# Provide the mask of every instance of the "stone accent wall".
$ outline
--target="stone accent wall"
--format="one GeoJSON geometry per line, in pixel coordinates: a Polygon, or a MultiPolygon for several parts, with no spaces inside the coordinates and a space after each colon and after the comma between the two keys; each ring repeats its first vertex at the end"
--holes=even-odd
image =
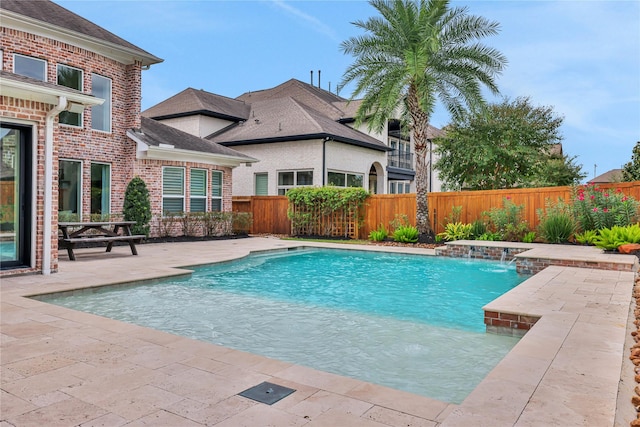
{"type": "Polygon", "coordinates": [[[519,248],[497,247],[482,246],[481,242],[477,245],[460,245],[450,244],[443,248],[438,250],[438,254],[442,256],[462,258],[480,259],[500,261],[503,257],[508,262],[512,260],[517,254],[527,251],[529,248],[519,248]]]}
{"type": "Polygon", "coordinates": [[[517,272],[523,274],[536,274],[551,265],[560,266],[597,269],[619,271],[634,271],[634,266],[630,264],[626,264],[600,261],[568,260],[549,259],[539,258],[528,258],[524,257],[517,260],[517,272]]]}
{"type": "Polygon", "coordinates": [[[503,313],[491,311],[484,311],[484,324],[485,322],[487,332],[495,333],[500,335],[523,336],[539,320],[539,317],[521,315],[519,314],[503,313]]]}
{"type": "MultiPolygon", "coordinates": [[[[551,265],[572,267],[587,268],[618,271],[634,271],[634,266],[630,264],[618,263],[601,261],[573,260],[542,258],[531,258],[524,256],[516,257],[516,271],[521,274],[534,275],[551,265]]],[[[495,246],[483,246],[480,241],[477,245],[463,244],[448,244],[446,247],[437,249],[438,255],[452,257],[493,260],[499,261],[504,258],[507,262],[512,261],[516,255],[527,251],[531,248],[514,248],[495,246]]]]}

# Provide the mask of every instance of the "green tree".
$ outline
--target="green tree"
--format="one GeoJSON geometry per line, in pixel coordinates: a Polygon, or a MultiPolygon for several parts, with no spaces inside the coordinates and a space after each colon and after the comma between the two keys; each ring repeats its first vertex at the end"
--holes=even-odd
{"type": "Polygon", "coordinates": [[[123,211],[124,219],[128,221],[136,221],[136,223],[132,228],[133,234],[143,234],[148,237],[150,232],[151,208],[149,193],[145,182],[138,175],[129,182],[125,191],[123,211]]]}
{"type": "Polygon", "coordinates": [[[427,137],[428,126],[438,99],[455,118],[467,107],[476,107],[483,103],[481,91],[485,86],[493,93],[499,93],[494,80],[508,62],[501,53],[480,43],[478,39],[497,34],[499,24],[480,17],[468,15],[466,8],[449,8],[449,0],[371,0],[370,4],[382,15],[353,23],[357,27],[365,31],[365,35],[350,38],[341,44],[342,52],[354,56],[355,60],[345,72],[340,86],[355,82],[352,98],[363,97],[356,115],[356,123],[367,122],[370,130],[382,131],[390,117],[401,117],[404,128],[410,129],[413,139],[415,157],[417,204],[416,225],[421,235],[421,240],[433,239],[434,235],[429,219],[427,196],[429,185],[428,169],[429,147],[427,137]]]}
{"type": "Polygon", "coordinates": [[[486,189],[496,189],[529,186],[548,168],[553,166],[548,163],[556,146],[562,139],[559,130],[563,120],[554,113],[551,107],[534,107],[528,98],[521,97],[511,101],[506,98],[500,103],[491,104],[482,109],[464,114],[447,126],[445,135],[435,139],[435,151],[440,157],[436,164],[440,176],[447,188],[486,189]]]}
{"type": "Polygon", "coordinates": [[[633,149],[631,161],[625,164],[622,171],[622,177],[623,181],[627,182],[636,181],[640,181],[640,141],[638,141],[633,149]]]}
{"type": "Polygon", "coordinates": [[[582,171],[582,165],[575,163],[577,156],[570,157],[569,155],[552,154],[543,162],[533,178],[529,183],[523,184],[524,186],[535,187],[570,186],[577,185],[588,175],[582,171]]]}

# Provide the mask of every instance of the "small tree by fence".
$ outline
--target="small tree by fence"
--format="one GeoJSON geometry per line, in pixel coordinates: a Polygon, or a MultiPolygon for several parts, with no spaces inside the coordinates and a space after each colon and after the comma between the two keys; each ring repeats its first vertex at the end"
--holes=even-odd
{"type": "Polygon", "coordinates": [[[357,238],[362,220],[362,208],[368,193],[362,188],[318,187],[300,187],[289,190],[287,197],[289,201],[288,217],[291,221],[291,234],[296,235],[357,238]]]}

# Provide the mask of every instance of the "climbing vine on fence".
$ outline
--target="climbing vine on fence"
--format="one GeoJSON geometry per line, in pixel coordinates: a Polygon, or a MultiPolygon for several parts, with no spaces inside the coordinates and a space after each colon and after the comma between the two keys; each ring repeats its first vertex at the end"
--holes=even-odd
{"type": "Polygon", "coordinates": [[[288,190],[287,195],[289,201],[288,218],[292,221],[292,235],[314,235],[330,237],[346,237],[357,238],[359,227],[362,221],[362,208],[369,193],[362,188],[322,187],[299,187],[288,190]]]}

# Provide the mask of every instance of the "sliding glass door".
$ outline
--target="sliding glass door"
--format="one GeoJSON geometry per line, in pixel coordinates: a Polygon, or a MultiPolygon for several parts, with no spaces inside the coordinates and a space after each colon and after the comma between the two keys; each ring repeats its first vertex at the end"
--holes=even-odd
{"type": "Polygon", "coordinates": [[[3,269],[29,266],[31,261],[31,207],[32,203],[31,194],[31,128],[0,122],[0,256],[0,268],[3,269]]]}

